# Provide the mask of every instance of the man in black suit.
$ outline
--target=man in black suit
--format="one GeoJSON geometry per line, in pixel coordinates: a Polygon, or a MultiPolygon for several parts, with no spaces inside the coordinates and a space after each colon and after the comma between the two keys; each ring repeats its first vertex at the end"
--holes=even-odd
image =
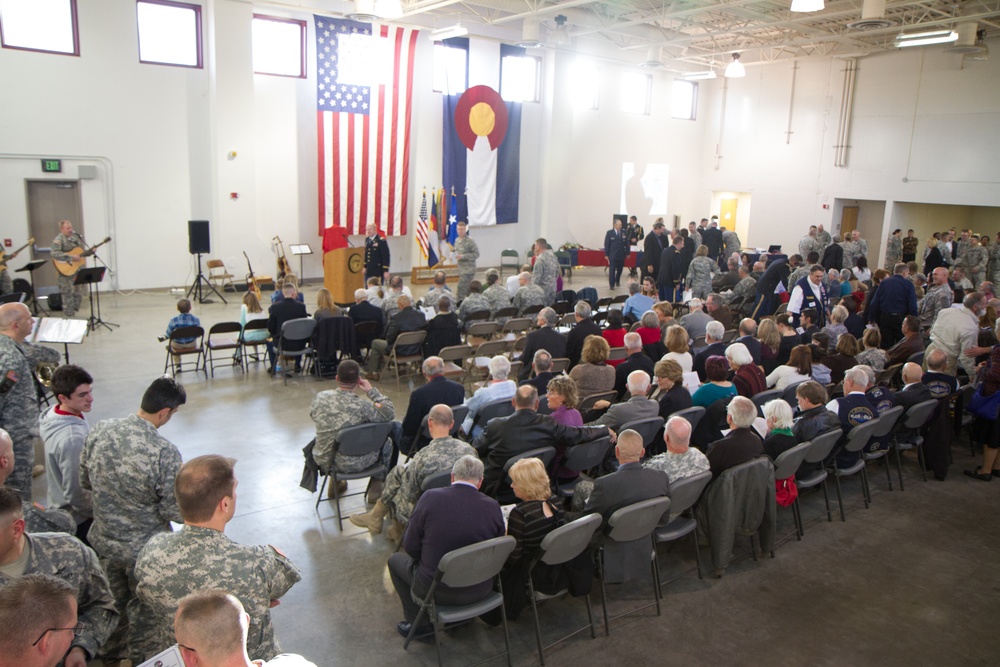
{"type": "Polygon", "coordinates": [[[383,328],[383,313],[382,309],[371,304],[368,300],[367,290],[359,288],[354,292],[355,304],[349,308],[348,314],[355,324],[368,321],[376,322],[378,328],[376,332],[376,337],[381,336],[383,328]]]}
{"type": "Polygon", "coordinates": [[[369,223],[366,228],[365,251],[365,282],[372,277],[377,277],[383,282],[389,282],[390,257],[388,242],[379,235],[375,224],[369,223]]]}
{"type": "Polygon", "coordinates": [[[751,354],[755,365],[761,365],[761,356],[762,350],[760,341],[756,337],[757,329],[757,325],[756,321],[750,318],[745,318],[739,322],[739,337],[734,342],[744,344],[751,354]]]}
{"type": "Polygon", "coordinates": [[[640,461],[645,452],[642,438],[636,431],[626,430],[621,433],[615,448],[615,454],[620,466],[616,472],[597,478],[593,484],[593,489],[586,501],[583,510],[585,514],[601,514],[606,521],[617,510],[632,504],[658,497],[670,497],[669,482],[666,474],[661,470],[641,467],[640,461]]]}
{"type": "Polygon", "coordinates": [[[647,235],[644,241],[643,264],[642,277],[652,276],[655,279],[659,272],[660,260],[663,250],[668,246],[669,238],[664,234],[665,226],[662,222],[656,222],[653,226],[651,234],[647,235]]]}
{"type": "Polygon", "coordinates": [[[615,390],[618,394],[617,399],[621,400],[627,392],[627,378],[630,373],[636,370],[643,370],[652,378],[654,374],[654,363],[643,351],[641,336],[637,333],[631,332],[624,336],[624,346],[628,355],[625,361],[616,367],[616,377],[615,390]]]}
{"type": "Polygon", "coordinates": [[[702,232],[702,244],[708,247],[708,256],[712,259],[717,261],[723,244],[722,233],[718,228],[718,222],[713,219],[709,227],[702,232]]]}
{"type": "Polygon", "coordinates": [[[570,361],[570,369],[579,363],[585,339],[591,335],[601,336],[603,330],[592,318],[592,307],[585,301],[578,301],[574,308],[576,324],[566,337],[566,356],[570,361]]]}
{"type": "MultiPolygon", "coordinates": [[[[266,344],[271,366],[269,373],[273,372],[275,365],[276,349],[281,339],[281,330],[284,323],[291,320],[308,317],[305,305],[296,300],[296,288],[291,284],[285,284],[282,288],[283,299],[270,306],[267,327],[273,341],[266,344]]],[[[306,341],[302,341],[301,344],[286,345],[283,349],[292,350],[294,345],[295,351],[304,349],[306,341]]],[[[300,363],[296,356],[296,370],[300,363]]]]}
{"type": "Polygon", "coordinates": [[[442,296],[437,303],[438,314],[426,324],[427,336],[424,342],[424,356],[436,356],[442,348],[462,344],[461,327],[457,314],[453,313],[452,299],[448,296],[442,296]]]}
{"type": "Polygon", "coordinates": [[[706,379],[705,363],[710,356],[724,356],[727,345],[722,342],[725,333],[725,329],[722,323],[717,321],[711,321],[706,326],[705,333],[707,346],[696,353],[693,359],[693,371],[697,372],[700,380],[705,383],[706,379]]]}
{"type": "Polygon", "coordinates": [[[679,291],[686,276],[684,251],[684,238],[677,234],[673,239],[671,245],[664,250],[661,255],[657,277],[658,292],[661,300],[673,302],[679,300],[679,291]]]}
{"type": "MultiPolygon", "coordinates": [[[[400,309],[392,318],[387,325],[385,333],[385,339],[377,339],[372,342],[369,358],[369,367],[368,380],[379,381],[383,358],[390,353],[400,333],[421,330],[425,328],[427,323],[423,313],[413,308],[411,298],[402,293],[398,298],[398,305],[400,309]]],[[[412,355],[421,354],[421,345],[408,346],[404,349],[397,350],[399,355],[412,355]]]]}
{"type": "Polygon", "coordinates": [[[550,416],[537,414],[538,394],[533,386],[520,386],[512,399],[515,410],[514,415],[492,419],[473,445],[486,464],[485,480],[486,484],[485,492],[496,497],[504,504],[517,502],[504,473],[504,467],[509,459],[523,452],[541,447],[561,445],[566,447],[593,440],[614,433],[606,426],[597,426],[576,428],[557,423],[550,416]]]}
{"type": "MultiPolygon", "coordinates": [[[[545,307],[538,313],[536,322],[539,328],[527,334],[525,346],[521,356],[522,360],[533,359],[536,351],[543,349],[549,352],[552,358],[565,358],[567,350],[567,337],[553,329],[560,319],[558,315],[552,307],[545,307]]],[[[530,364],[523,364],[517,379],[522,382],[530,378],[531,368],[530,364]]]]}
{"type": "MultiPolygon", "coordinates": [[[[425,491],[420,497],[404,532],[401,551],[389,556],[388,567],[392,582],[401,602],[405,620],[397,624],[397,630],[404,637],[408,635],[419,611],[419,605],[412,600],[414,595],[421,599],[426,596],[437,570],[441,558],[450,551],[505,535],[506,530],[502,514],[497,501],[479,492],[483,479],[483,463],[476,458],[467,455],[460,458],[452,467],[452,483],[450,487],[425,491]]],[[[473,603],[487,596],[492,591],[492,582],[488,581],[472,587],[451,588],[442,584],[435,589],[435,602],[444,605],[461,605],[473,603]]],[[[416,635],[429,634],[434,630],[429,623],[415,630],[416,635]]]]}
{"type": "MultiPolygon", "coordinates": [[[[777,306],[779,299],[774,293],[779,283],[787,284],[790,273],[789,260],[785,259],[779,259],[770,263],[757,283],[756,288],[756,302],[754,316],[759,317],[771,314],[777,306]]],[[[793,261],[798,256],[793,254],[793,261]]]]}
{"type": "Polygon", "coordinates": [[[724,471],[765,454],[761,438],[752,427],[757,415],[757,408],[751,400],[740,395],[732,399],[727,408],[727,422],[731,430],[729,434],[709,446],[707,456],[714,479],[724,471]]]}
{"type": "Polygon", "coordinates": [[[922,380],[924,374],[919,364],[909,362],[904,365],[902,372],[903,389],[896,393],[896,399],[898,404],[903,406],[906,411],[918,403],[934,399],[930,389],[922,380]]]}
{"type": "Polygon", "coordinates": [[[519,383],[522,385],[534,386],[540,397],[547,393],[547,386],[550,380],[558,374],[551,370],[553,364],[551,354],[547,351],[543,349],[535,352],[533,356],[531,364],[534,371],[534,376],[530,379],[519,383]]]}
{"type": "Polygon", "coordinates": [[[440,357],[430,356],[423,362],[422,371],[427,383],[413,391],[410,395],[407,411],[402,422],[402,436],[399,446],[400,453],[411,456],[420,449],[420,445],[428,442],[418,443],[419,430],[422,421],[434,405],[443,404],[452,407],[463,404],[466,392],[462,385],[444,377],[444,362],[440,357]]]}

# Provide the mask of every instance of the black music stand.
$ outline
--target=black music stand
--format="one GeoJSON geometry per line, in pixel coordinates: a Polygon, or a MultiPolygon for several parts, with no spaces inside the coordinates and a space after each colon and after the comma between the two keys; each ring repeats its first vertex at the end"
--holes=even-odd
{"type": "Polygon", "coordinates": [[[91,314],[87,321],[88,334],[99,326],[103,326],[113,331],[112,326],[116,327],[120,325],[103,321],[100,316],[99,304],[95,315],[95,292],[98,292],[98,305],[99,303],[99,285],[103,280],[107,267],[101,266],[102,267],[84,268],[80,269],[77,273],[74,280],[74,286],[87,284],[88,288],[91,314]]]}
{"type": "Polygon", "coordinates": [[[304,280],[303,257],[306,255],[310,255],[314,254],[309,244],[293,244],[289,246],[292,254],[299,257],[300,261],[300,270],[299,277],[300,283],[304,280]]]}
{"type": "Polygon", "coordinates": [[[212,303],[212,300],[204,297],[202,286],[203,283],[225,303],[229,303],[226,300],[203,274],[201,261],[202,253],[197,253],[198,272],[186,296],[189,300],[193,293],[200,304],[212,303]]]}
{"type": "Polygon", "coordinates": [[[25,293],[21,292],[14,292],[0,296],[0,305],[8,303],[21,303],[25,297],[25,293]]]}
{"type": "Polygon", "coordinates": [[[29,262],[15,272],[29,272],[30,283],[32,292],[31,293],[32,308],[34,315],[39,316],[40,306],[35,295],[34,272],[39,268],[48,262],[45,260],[37,259],[29,262]]]}

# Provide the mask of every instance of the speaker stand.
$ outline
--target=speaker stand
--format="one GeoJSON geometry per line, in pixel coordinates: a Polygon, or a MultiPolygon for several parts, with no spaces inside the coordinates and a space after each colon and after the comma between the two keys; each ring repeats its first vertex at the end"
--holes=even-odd
{"type": "Polygon", "coordinates": [[[226,300],[203,274],[201,261],[202,257],[202,253],[197,253],[198,273],[187,294],[189,300],[193,294],[200,304],[213,302],[210,298],[205,298],[202,286],[203,284],[224,302],[228,304],[226,300]]]}

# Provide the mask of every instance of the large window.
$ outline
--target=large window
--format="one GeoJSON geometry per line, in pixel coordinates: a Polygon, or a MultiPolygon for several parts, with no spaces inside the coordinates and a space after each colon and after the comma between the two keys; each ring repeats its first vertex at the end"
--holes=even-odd
{"type": "Polygon", "coordinates": [[[534,56],[503,56],[501,64],[501,97],[507,102],[540,102],[540,81],[541,59],[534,56]]]}
{"type": "Polygon", "coordinates": [[[201,68],[203,66],[201,36],[201,6],[162,0],[137,0],[137,14],[140,62],[147,63],[201,68]]]}
{"type": "Polygon", "coordinates": [[[467,71],[468,49],[453,47],[444,42],[436,42],[433,46],[433,91],[451,95],[463,93],[467,88],[467,71]]]}
{"type": "Polygon", "coordinates": [[[254,73],[261,74],[306,78],[306,60],[305,41],[306,25],[305,21],[273,17],[255,14],[252,23],[252,44],[254,73]]]}
{"type": "Polygon", "coordinates": [[[650,110],[651,76],[636,72],[625,72],[621,78],[621,110],[626,113],[649,114],[650,110]]]}
{"type": "Polygon", "coordinates": [[[696,116],[698,84],[696,82],[679,79],[675,79],[672,88],[671,111],[672,117],[676,119],[695,120],[696,116]]]}
{"type": "Polygon", "coordinates": [[[571,66],[570,75],[570,98],[574,107],[578,109],[597,109],[599,101],[598,95],[599,91],[600,69],[595,63],[585,59],[577,58],[571,66]]]}
{"type": "Polygon", "coordinates": [[[76,0],[0,0],[0,39],[3,47],[71,55],[79,55],[79,40],[76,7],[76,0]]]}

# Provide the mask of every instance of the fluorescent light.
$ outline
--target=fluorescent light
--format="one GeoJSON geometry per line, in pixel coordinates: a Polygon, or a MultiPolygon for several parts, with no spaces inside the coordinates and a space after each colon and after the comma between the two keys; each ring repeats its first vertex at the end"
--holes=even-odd
{"type": "Polygon", "coordinates": [[[825,9],[824,0],[792,0],[790,8],[790,11],[795,12],[815,12],[825,9]]]}
{"type": "Polygon", "coordinates": [[[958,39],[958,35],[955,31],[949,30],[938,30],[928,32],[905,34],[901,34],[897,36],[894,42],[895,47],[900,48],[929,45],[954,42],[958,39]]]}
{"type": "Polygon", "coordinates": [[[433,30],[429,33],[432,41],[441,41],[455,37],[460,37],[468,34],[468,29],[459,24],[433,30]]]}
{"type": "Polygon", "coordinates": [[[725,77],[730,78],[744,78],[746,73],[744,65],[739,61],[740,55],[739,53],[733,53],[732,58],[734,59],[727,66],[725,70],[725,77]]]}
{"type": "Polygon", "coordinates": [[[708,80],[718,78],[713,68],[706,71],[688,73],[683,75],[683,79],[691,81],[694,80],[708,80]]]}

